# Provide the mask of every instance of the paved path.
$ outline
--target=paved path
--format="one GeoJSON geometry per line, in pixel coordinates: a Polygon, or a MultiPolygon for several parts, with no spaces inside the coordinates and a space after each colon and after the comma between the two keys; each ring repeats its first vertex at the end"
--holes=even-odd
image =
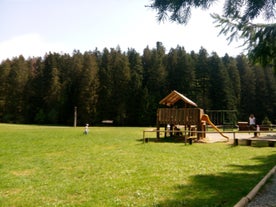
{"type": "Polygon", "coordinates": [[[276,173],[274,173],[274,174],[267,182],[264,186],[257,194],[254,198],[247,206],[248,207],[276,207],[276,173]]]}
{"type": "MultiPolygon", "coordinates": [[[[273,175],[266,183],[253,199],[247,206],[248,207],[276,207],[276,171],[273,175]]],[[[226,140],[226,139],[222,137],[219,133],[207,133],[206,136],[206,143],[222,142],[226,140]]],[[[251,138],[255,135],[252,133],[236,133],[236,137],[239,138],[251,138]]],[[[233,144],[233,133],[225,133],[225,135],[229,137],[229,142],[233,144]]],[[[269,134],[265,133],[264,132],[263,136],[269,135],[269,134]]],[[[275,135],[275,133],[270,134],[273,135],[275,135]]]]}
{"type": "MultiPolygon", "coordinates": [[[[208,143],[221,142],[227,141],[228,140],[219,134],[220,133],[214,132],[207,132],[205,141],[208,143]]],[[[252,138],[254,137],[254,133],[240,133],[236,132],[235,134],[236,138],[252,138]]],[[[229,137],[229,142],[232,143],[233,143],[234,137],[234,133],[225,133],[221,132],[225,135],[229,137]]],[[[275,136],[276,134],[275,132],[271,133],[261,133],[261,136],[269,136],[267,135],[275,136]]]]}

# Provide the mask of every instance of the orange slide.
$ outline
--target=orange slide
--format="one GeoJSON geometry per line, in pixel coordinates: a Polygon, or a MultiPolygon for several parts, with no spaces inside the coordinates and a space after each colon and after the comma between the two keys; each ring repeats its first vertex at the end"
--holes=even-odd
{"type": "Polygon", "coordinates": [[[209,118],[210,117],[206,114],[203,114],[201,120],[202,121],[206,121],[209,125],[213,126],[211,127],[213,128],[225,138],[229,141],[229,137],[225,136],[211,121],[209,118]]]}

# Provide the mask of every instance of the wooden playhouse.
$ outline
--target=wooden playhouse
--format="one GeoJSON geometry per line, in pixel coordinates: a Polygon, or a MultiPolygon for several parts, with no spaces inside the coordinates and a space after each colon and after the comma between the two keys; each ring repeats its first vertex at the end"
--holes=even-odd
{"type": "MultiPolygon", "coordinates": [[[[160,106],[157,111],[157,139],[161,138],[160,137],[161,127],[165,127],[164,133],[165,132],[169,131],[170,137],[177,133],[181,132],[181,135],[186,138],[192,135],[199,139],[205,137],[205,133],[195,133],[191,134],[191,131],[205,131],[205,123],[202,122],[202,117],[204,114],[204,109],[198,108],[197,104],[182,94],[174,90],[168,95],[159,102],[160,106]],[[188,130],[188,134],[184,133],[188,130]]],[[[167,133],[165,133],[166,138],[167,133]]]]}

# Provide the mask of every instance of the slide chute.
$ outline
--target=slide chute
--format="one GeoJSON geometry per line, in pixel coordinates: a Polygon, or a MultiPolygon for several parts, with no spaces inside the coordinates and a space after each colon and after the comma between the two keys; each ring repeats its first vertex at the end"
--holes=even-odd
{"type": "Polygon", "coordinates": [[[224,135],[211,121],[209,118],[210,117],[206,114],[203,114],[201,120],[202,121],[206,121],[210,126],[211,124],[211,127],[215,129],[219,134],[220,132],[220,135],[227,139],[229,142],[229,137],[224,135]]]}

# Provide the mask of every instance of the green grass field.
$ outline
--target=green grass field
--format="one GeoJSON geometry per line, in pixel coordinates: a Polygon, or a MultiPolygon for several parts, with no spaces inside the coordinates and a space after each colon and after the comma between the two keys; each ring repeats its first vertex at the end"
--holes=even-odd
{"type": "Polygon", "coordinates": [[[160,143],[150,142],[145,144],[141,142],[143,128],[99,127],[91,127],[88,135],[83,134],[83,128],[33,126],[0,124],[0,206],[15,207],[22,206],[26,207],[51,206],[90,206],[94,207],[117,206],[149,206],[168,207],[181,206],[197,207],[232,206],[250,191],[275,164],[276,156],[276,148],[262,147],[233,146],[223,143],[186,145],[182,143],[164,142],[160,143]]]}

